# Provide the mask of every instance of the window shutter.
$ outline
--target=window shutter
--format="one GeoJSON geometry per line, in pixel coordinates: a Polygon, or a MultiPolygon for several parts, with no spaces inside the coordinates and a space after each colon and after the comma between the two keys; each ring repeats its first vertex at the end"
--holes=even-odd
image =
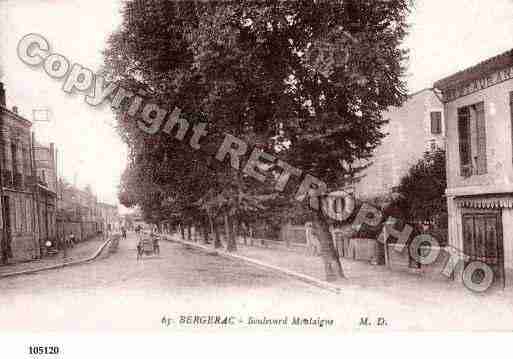
{"type": "MultiPolygon", "coordinates": [[[[513,153],[513,92],[511,92],[510,95],[510,108],[511,128],[511,132],[512,150],[512,155],[513,153]]],[[[512,162],[513,160],[513,155],[512,157],[512,162]]]]}
{"type": "Polygon", "coordinates": [[[431,133],[434,134],[439,134],[442,132],[441,129],[441,112],[439,111],[434,111],[430,113],[431,123],[431,133]]]}
{"type": "Polygon", "coordinates": [[[476,166],[477,164],[477,173],[478,175],[487,173],[486,135],[486,125],[484,109],[484,103],[480,103],[475,106],[476,115],[477,139],[477,150],[478,156],[476,166]]]}
{"type": "Polygon", "coordinates": [[[458,109],[458,131],[459,141],[460,163],[460,176],[467,177],[471,175],[471,152],[470,121],[470,113],[468,107],[458,109]]]}

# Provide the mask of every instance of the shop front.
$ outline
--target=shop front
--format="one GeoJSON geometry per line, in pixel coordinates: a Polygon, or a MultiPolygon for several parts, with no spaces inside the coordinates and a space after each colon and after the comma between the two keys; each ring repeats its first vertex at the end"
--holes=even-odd
{"type": "Polygon", "coordinates": [[[493,274],[493,286],[502,287],[512,279],[508,272],[513,270],[513,110],[513,50],[512,50],[435,83],[435,87],[442,92],[446,125],[447,188],[446,192],[449,218],[448,243],[463,254],[463,264],[457,267],[456,278],[463,280],[466,266],[473,262],[485,262],[493,274]]]}

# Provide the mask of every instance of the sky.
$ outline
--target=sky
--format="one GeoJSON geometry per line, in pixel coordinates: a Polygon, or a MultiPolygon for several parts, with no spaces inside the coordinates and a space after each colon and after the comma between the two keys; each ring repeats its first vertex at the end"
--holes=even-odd
{"type": "MultiPolygon", "coordinates": [[[[52,50],[66,56],[70,61],[78,63],[95,71],[100,68],[106,39],[120,24],[120,0],[0,0],[0,79],[6,86],[8,107],[17,106],[21,114],[32,120],[32,110],[46,108],[50,110],[50,122],[36,122],[33,127],[40,142],[55,142],[59,152],[59,173],[72,182],[76,179],[78,186],[92,185],[101,202],[117,203],[117,186],[126,162],[127,150],[113,128],[114,118],[108,107],[94,108],[84,103],[82,94],[68,95],[61,90],[62,82],[51,79],[41,68],[33,69],[22,63],[16,55],[16,47],[19,40],[28,33],[42,34],[50,43],[52,50]]],[[[513,0],[418,0],[409,18],[411,28],[403,46],[410,49],[407,80],[410,93],[432,86],[435,81],[486,59],[513,48],[513,0]]]]}

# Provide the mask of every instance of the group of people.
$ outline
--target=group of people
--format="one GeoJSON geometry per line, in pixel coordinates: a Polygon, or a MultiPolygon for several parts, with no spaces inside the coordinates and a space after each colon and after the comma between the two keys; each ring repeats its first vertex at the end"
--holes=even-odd
{"type": "MultiPolygon", "coordinates": [[[[143,226],[139,225],[135,227],[135,232],[138,238],[137,244],[137,248],[138,258],[142,257],[142,256],[144,249],[145,238],[144,237],[143,226]]],[[[149,234],[149,238],[146,237],[146,242],[147,244],[150,239],[154,255],[155,254],[160,254],[160,247],[159,242],[160,238],[152,228],[149,234]]]]}

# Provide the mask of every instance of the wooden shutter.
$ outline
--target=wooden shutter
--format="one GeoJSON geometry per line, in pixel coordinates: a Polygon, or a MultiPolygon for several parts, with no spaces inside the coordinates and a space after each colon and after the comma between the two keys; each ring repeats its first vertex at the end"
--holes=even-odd
{"type": "MultiPolygon", "coordinates": [[[[513,153],[513,92],[511,92],[510,95],[510,109],[511,127],[511,132],[512,150],[512,155],[513,153]]],[[[513,154],[512,156],[512,162],[513,160],[513,154]]]]}
{"type": "Polygon", "coordinates": [[[486,135],[486,125],[484,107],[484,103],[482,102],[475,105],[476,117],[477,144],[477,164],[476,162],[477,170],[477,174],[479,175],[487,173],[486,135]]]}
{"type": "Polygon", "coordinates": [[[434,134],[440,134],[441,132],[441,112],[437,111],[435,111],[430,113],[431,123],[431,133],[434,134]]]}
{"type": "Polygon", "coordinates": [[[468,107],[465,107],[458,109],[458,132],[459,142],[460,164],[460,175],[466,177],[471,175],[472,162],[471,155],[471,147],[470,124],[470,113],[468,107]]]}

